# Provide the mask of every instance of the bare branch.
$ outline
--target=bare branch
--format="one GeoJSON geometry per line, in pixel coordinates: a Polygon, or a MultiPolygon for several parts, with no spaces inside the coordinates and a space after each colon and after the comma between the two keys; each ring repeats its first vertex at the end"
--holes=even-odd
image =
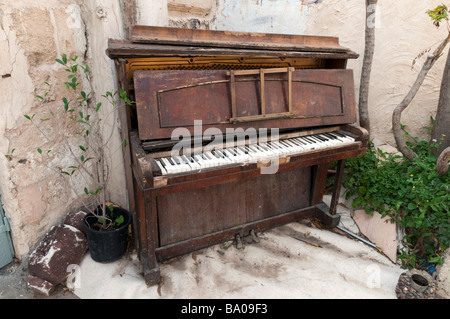
{"type": "Polygon", "coordinates": [[[409,92],[403,100],[394,110],[392,118],[392,124],[396,143],[400,151],[408,160],[412,161],[418,156],[411,149],[407,147],[405,138],[404,137],[404,133],[401,127],[401,117],[402,113],[410,104],[419,90],[425,79],[425,78],[429,71],[442,54],[444,49],[450,41],[450,33],[445,40],[440,44],[432,54],[428,55],[427,59],[424,64],[414,84],[411,88],[409,92]]]}

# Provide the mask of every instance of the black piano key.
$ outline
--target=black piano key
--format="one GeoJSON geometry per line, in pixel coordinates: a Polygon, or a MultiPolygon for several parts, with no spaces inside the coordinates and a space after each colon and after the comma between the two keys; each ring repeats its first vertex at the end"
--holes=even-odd
{"type": "Polygon", "coordinates": [[[304,139],[311,143],[315,144],[317,142],[313,140],[307,136],[305,136],[304,139]]]}
{"type": "Polygon", "coordinates": [[[336,140],[337,138],[338,137],[331,135],[333,134],[328,133],[324,133],[324,135],[325,135],[331,139],[332,139],[336,140]]]}
{"type": "Polygon", "coordinates": [[[176,156],[172,157],[172,158],[175,163],[175,164],[180,165],[181,164],[180,159],[176,156]]]}
{"type": "Polygon", "coordinates": [[[320,140],[324,142],[328,141],[329,140],[319,135],[316,135],[314,136],[313,137],[320,140]]]}

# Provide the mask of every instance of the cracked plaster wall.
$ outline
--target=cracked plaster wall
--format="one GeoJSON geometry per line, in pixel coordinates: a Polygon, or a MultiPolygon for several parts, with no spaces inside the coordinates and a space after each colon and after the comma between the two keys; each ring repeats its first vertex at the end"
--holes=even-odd
{"type": "MultiPolygon", "coordinates": [[[[441,3],[433,0],[414,1],[408,0],[378,0],[378,11],[375,34],[376,40],[374,57],[372,67],[369,97],[369,108],[372,136],[395,146],[395,142],[392,132],[392,112],[408,93],[426,59],[426,54],[416,61],[412,68],[413,59],[423,51],[431,47],[432,51],[447,35],[447,30],[443,24],[438,30],[425,12],[441,3]]],[[[361,55],[358,59],[349,61],[348,67],[354,70],[356,93],[358,98],[362,63],[364,52],[364,38],[365,6],[358,1],[324,0],[311,8],[305,34],[338,36],[342,45],[350,48],[361,55]]],[[[402,115],[402,122],[413,135],[428,139],[430,132],[423,127],[430,126],[430,116],[435,116],[439,97],[440,85],[447,53],[449,49],[447,48],[428,74],[416,97],[402,115]]]]}
{"type": "MultiPolygon", "coordinates": [[[[85,1],[45,0],[37,2],[18,0],[0,0],[0,100],[0,191],[5,210],[10,220],[12,234],[16,257],[22,258],[52,226],[59,223],[67,212],[82,206],[74,189],[83,186],[82,181],[75,179],[75,186],[71,187],[60,176],[45,165],[47,161],[40,156],[35,149],[46,141],[25,118],[24,114],[41,114],[44,106],[34,97],[46,90],[45,80],[50,83],[64,83],[67,75],[63,67],[54,61],[64,53],[71,57],[78,56],[80,62],[89,64],[91,71],[89,76],[82,79],[83,90],[93,93],[93,103],[100,102],[102,93],[115,90],[115,81],[112,61],[105,55],[108,37],[119,38],[123,37],[121,10],[118,1],[95,0],[85,1]],[[3,156],[10,154],[14,150],[10,161],[3,156]]],[[[109,130],[114,129],[114,141],[108,156],[118,155],[111,164],[116,170],[112,177],[110,194],[114,201],[123,206],[127,206],[123,165],[118,127],[118,123],[114,124],[114,117],[107,111],[102,119],[107,123],[104,134],[109,136],[109,130]]],[[[61,98],[67,94],[64,88],[52,87],[49,93],[50,107],[61,105],[61,98]]],[[[63,141],[56,140],[51,149],[59,150],[63,141]]]]}
{"type": "MultiPolygon", "coordinates": [[[[17,258],[27,254],[40,237],[53,225],[58,223],[68,211],[79,206],[71,189],[55,175],[40,166],[35,147],[41,141],[24,118],[23,114],[39,111],[34,94],[43,91],[43,81],[54,81],[65,77],[64,70],[53,61],[63,53],[80,56],[91,68],[91,73],[83,82],[84,89],[93,92],[95,101],[101,100],[101,94],[115,87],[113,63],[105,54],[108,38],[124,38],[123,23],[128,17],[123,20],[119,0],[42,0],[35,2],[20,0],[0,0],[0,123],[0,191],[5,209],[11,221],[13,239],[17,258]],[[12,161],[6,160],[4,156],[16,148],[12,161]]],[[[357,1],[319,0],[135,0],[137,24],[254,32],[302,34],[338,36],[342,45],[350,48],[361,55],[359,59],[350,61],[348,67],[355,70],[355,85],[357,92],[364,49],[365,5],[357,1]]],[[[374,135],[385,141],[393,142],[390,126],[392,110],[402,99],[415,79],[424,57],[411,70],[411,62],[420,52],[444,38],[445,29],[436,30],[423,12],[436,5],[435,1],[425,0],[411,4],[411,0],[386,1],[379,0],[379,24],[376,30],[376,44],[370,95],[370,110],[374,135]]],[[[418,95],[404,115],[404,123],[410,125],[413,133],[427,135],[421,128],[428,125],[429,116],[435,114],[445,55],[438,62],[431,72],[418,95]]],[[[120,205],[127,206],[127,200],[119,134],[110,116],[108,128],[114,130],[114,144],[109,152],[119,155],[112,165],[117,169],[112,181],[111,197],[120,205]]],[[[62,92],[53,89],[50,97],[55,104],[61,99],[62,92]]]]}

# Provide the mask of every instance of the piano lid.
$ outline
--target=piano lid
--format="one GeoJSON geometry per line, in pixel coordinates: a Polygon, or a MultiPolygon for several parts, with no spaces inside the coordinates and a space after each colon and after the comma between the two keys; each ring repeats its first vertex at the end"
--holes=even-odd
{"type": "Polygon", "coordinates": [[[287,68],[283,69],[253,70],[243,71],[209,70],[148,71],[142,70],[134,72],[134,79],[139,136],[143,140],[170,138],[175,128],[186,128],[192,135],[195,131],[195,121],[201,121],[203,130],[211,128],[225,132],[227,128],[252,128],[258,130],[262,128],[272,128],[285,129],[316,126],[350,124],[356,121],[356,111],[352,70],[327,70],[323,69],[309,70],[295,70],[287,68]]]}
{"type": "Polygon", "coordinates": [[[134,26],[131,35],[131,41],[109,40],[109,46],[107,53],[110,58],[140,57],[147,56],[178,56],[182,55],[205,56],[228,56],[232,55],[245,56],[274,56],[297,57],[313,57],[335,59],[357,59],[359,55],[347,48],[340,46],[338,37],[297,35],[262,33],[236,32],[227,31],[186,29],[166,27],[140,26],[134,26]]]}

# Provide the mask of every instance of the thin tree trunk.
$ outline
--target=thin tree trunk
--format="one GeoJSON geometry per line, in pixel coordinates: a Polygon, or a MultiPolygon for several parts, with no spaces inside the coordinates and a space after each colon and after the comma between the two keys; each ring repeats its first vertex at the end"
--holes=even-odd
{"type": "Polygon", "coordinates": [[[428,55],[427,59],[424,64],[414,84],[404,99],[394,110],[392,118],[392,123],[396,144],[400,151],[408,160],[412,161],[418,156],[411,149],[407,147],[405,138],[404,137],[404,132],[401,127],[401,117],[402,113],[409,105],[414,98],[424,81],[427,74],[434,64],[442,54],[442,52],[446,46],[450,41],[450,33],[445,40],[440,44],[432,54],[428,55]]]}
{"type": "Polygon", "coordinates": [[[368,102],[371,70],[374,52],[375,38],[375,19],[377,0],[366,0],[366,14],[365,37],[365,49],[360,83],[359,106],[359,116],[360,126],[366,129],[370,133],[370,122],[368,106],[368,102]]]}
{"type": "Polygon", "coordinates": [[[450,50],[446,62],[441,84],[439,101],[436,115],[431,136],[432,141],[435,140],[438,142],[442,142],[439,148],[435,151],[434,155],[437,156],[442,153],[443,150],[450,147],[450,50]]]}

